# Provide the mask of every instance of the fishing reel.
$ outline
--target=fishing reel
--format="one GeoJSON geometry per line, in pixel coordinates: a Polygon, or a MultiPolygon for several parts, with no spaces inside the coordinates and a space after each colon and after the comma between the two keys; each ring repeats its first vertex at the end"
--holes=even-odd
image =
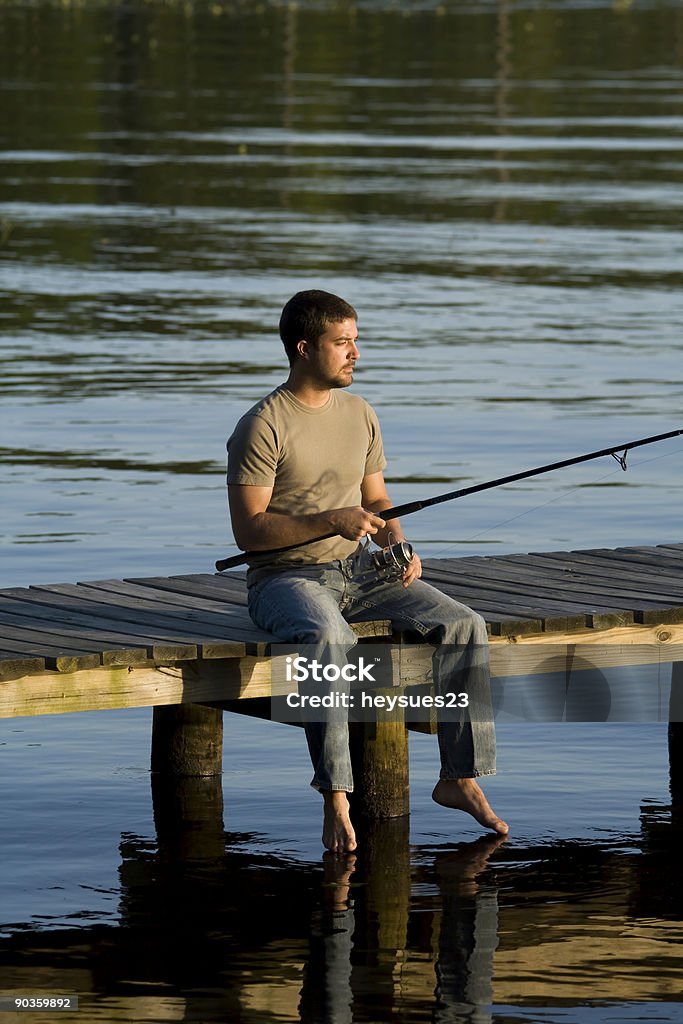
{"type": "MultiPolygon", "coordinates": [[[[377,580],[388,581],[402,578],[413,558],[413,548],[411,544],[405,541],[396,541],[377,551],[370,551],[370,543],[367,539],[362,551],[367,567],[365,573],[360,573],[366,583],[372,583],[377,580]]],[[[389,540],[394,536],[390,533],[389,540]]]]}

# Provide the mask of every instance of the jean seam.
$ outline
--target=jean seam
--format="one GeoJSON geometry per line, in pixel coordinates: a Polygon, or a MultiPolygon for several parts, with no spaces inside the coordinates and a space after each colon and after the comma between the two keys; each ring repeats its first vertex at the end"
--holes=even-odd
{"type": "MultiPolygon", "coordinates": [[[[356,598],[356,603],[367,610],[377,613],[391,620],[392,617],[388,609],[384,607],[381,603],[373,603],[356,598]]],[[[435,627],[428,628],[421,622],[402,612],[401,617],[411,624],[415,629],[425,637],[431,633],[435,627]]]]}
{"type": "Polygon", "coordinates": [[[328,786],[318,782],[315,778],[310,784],[310,786],[319,792],[340,792],[351,793],[355,790],[352,783],[349,787],[345,786],[333,785],[328,786]]]}

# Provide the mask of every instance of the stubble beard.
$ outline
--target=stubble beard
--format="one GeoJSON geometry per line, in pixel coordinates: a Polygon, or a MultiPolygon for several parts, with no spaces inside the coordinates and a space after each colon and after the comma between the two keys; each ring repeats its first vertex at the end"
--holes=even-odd
{"type": "Polygon", "coordinates": [[[330,381],[330,388],[337,389],[349,387],[353,382],[353,374],[354,368],[349,366],[348,370],[343,371],[330,381]]]}

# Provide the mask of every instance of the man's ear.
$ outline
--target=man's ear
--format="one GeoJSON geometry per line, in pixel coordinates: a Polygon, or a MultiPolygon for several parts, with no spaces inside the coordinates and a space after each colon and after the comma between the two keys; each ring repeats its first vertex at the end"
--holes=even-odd
{"type": "Polygon", "coordinates": [[[308,360],[309,344],[307,340],[303,339],[298,342],[297,341],[296,350],[299,356],[304,359],[308,360]]]}

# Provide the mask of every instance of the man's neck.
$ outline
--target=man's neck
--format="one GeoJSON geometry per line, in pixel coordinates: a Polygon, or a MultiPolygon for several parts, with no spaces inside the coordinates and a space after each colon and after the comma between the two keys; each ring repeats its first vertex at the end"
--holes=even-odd
{"type": "Polygon", "coordinates": [[[306,378],[300,374],[292,371],[284,385],[295,398],[303,404],[315,408],[321,408],[330,400],[331,388],[322,387],[319,383],[306,378]]]}

